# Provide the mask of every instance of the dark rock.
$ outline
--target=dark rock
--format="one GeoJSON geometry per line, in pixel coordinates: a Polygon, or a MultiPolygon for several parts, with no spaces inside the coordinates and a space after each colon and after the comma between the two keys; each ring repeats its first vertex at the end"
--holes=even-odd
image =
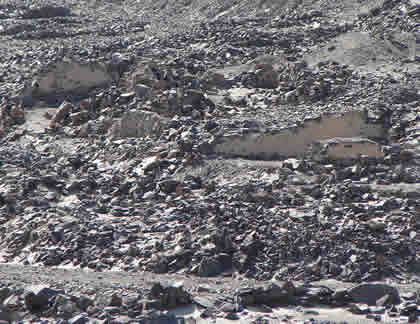
{"type": "Polygon", "coordinates": [[[234,312],[230,312],[226,314],[225,317],[226,319],[233,320],[239,320],[240,318],[238,314],[234,312]]]}
{"type": "Polygon", "coordinates": [[[57,124],[62,124],[65,120],[70,114],[73,108],[73,106],[71,103],[67,102],[63,102],[59,107],[57,110],[50,123],[50,127],[53,128],[57,126],[57,124]]]}
{"type": "MultiPolygon", "coordinates": [[[[0,235],[0,254],[2,263],[85,268],[96,271],[85,275],[92,278],[101,271],[151,271],[172,277],[191,279],[191,291],[195,291],[193,274],[202,276],[198,282],[208,282],[204,276],[232,276],[253,288],[239,293],[245,304],[288,304],[345,306],[354,301],[368,305],[372,316],[395,304],[395,293],[370,288],[360,293],[309,285],[299,287],[269,286],[268,280],[312,282],[327,278],[356,283],[375,281],[392,282],[414,277],[419,271],[419,164],[419,100],[415,34],[419,11],[413,1],[388,0],[372,9],[351,2],[291,1],[284,5],[273,1],[242,0],[238,6],[228,1],[145,1],[34,1],[3,1],[0,5],[0,35],[4,46],[0,47],[0,235]],[[254,288],[254,280],[268,283],[254,288]]],[[[5,309],[25,311],[25,321],[66,321],[85,311],[103,323],[129,321],[146,323],[150,310],[175,306],[190,299],[171,288],[159,290],[155,297],[139,292],[138,302],[121,303],[121,298],[151,281],[146,278],[130,288],[131,275],[96,288],[96,278],[87,299],[60,294],[47,300],[39,312],[25,310],[24,297],[11,288],[0,291],[5,309]]],[[[226,316],[217,313],[222,303],[226,303],[225,313],[235,314],[229,285],[208,277],[210,289],[193,302],[206,308],[205,316],[226,316]]],[[[70,284],[70,271],[57,284],[78,292],[80,283],[70,284]]],[[[7,276],[2,288],[28,272],[7,276]]],[[[406,304],[408,317],[417,312],[406,304]]],[[[399,316],[402,307],[391,310],[399,316]]],[[[52,278],[63,269],[52,271],[52,278]]],[[[417,303],[416,297],[404,300],[417,303]]]]}
{"type": "Polygon", "coordinates": [[[178,321],[176,316],[172,314],[171,315],[161,314],[154,314],[150,316],[147,316],[147,318],[145,318],[145,323],[156,324],[178,324],[178,321]]]}
{"type": "Polygon", "coordinates": [[[160,300],[144,300],[142,303],[143,309],[146,310],[162,309],[162,304],[160,300]]]}
{"type": "Polygon", "coordinates": [[[220,302],[216,299],[218,298],[212,295],[201,295],[199,296],[194,296],[193,298],[193,302],[202,307],[205,308],[215,309],[220,302]]]}
{"type": "Polygon", "coordinates": [[[24,306],[22,303],[20,297],[19,299],[19,294],[15,293],[14,293],[4,300],[3,304],[4,308],[4,311],[7,313],[12,314],[23,310],[24,306]]]}
{"type": "Polygon", "coordinates": [[[175,192],[177,187],[180,183],[179,181],[171,179],[167,179],[169,180],[165,180],[158,183],[159,188],[165,193],[168,194],[173,193],[175,192]]]}
{"type": "Polygon", "coordinates": [[[94,301],[90,298],[86,296],[81,296],[77,298],[77,305],[81,310],[86,311],[88,307],[94,304],[94,301]]]}
{"type": "Polygon", "coordinates": [[[352,313],[355,314],[360,315],[364,314],[368,314],[370,311],[369,306],[365,304],[351,304],[348,310],[352,313]]]}
{"type": "Polygon", "coordinates": [[[10,310],[6,307],[2,308],[1,310],[0,308],[0,323],[3,322],[6,324],[12,323],[20,319],[21,315],[20,317],[19,312],[10,310]]]}
{"type": "Polygon", "coordinates": [[[387,294],[377,300],[376,303],[377,306],[384,306],[392,304],[392,298],[387,294]]]}
{"type": "Polygon", "coordinates": [[[226,302],[222,304],[221,303],[219,310],[220,310],[226,313],[232,313],[238,311],[238,306],[232,303],[226,302]]]}
{"type": "Polygon", "coordinates": [[[49,304],[56,295],[60,293],[60,291],[52,289],[46,286],[40,285],[36,286],[31,286],[26,288],[25,291],[24,299],[26,307],[32,312],[40,311],[44,309],[49,307],[49,304]]]}
{"type": "Polygon", "coordinates": [[[0,303],[4,303],[3,302],[11,293],[11,292],[10,288],[6,287],[4,287],[0,289],[0,303]]]}
{"type": "Polygon", "coordinates": [[[416,303],[411,302],[407,302],[400,306],[401,314],[402,315],[408,315],[412,313],[417,313],[418,311],[418,307],[416,303]]]}
{"type": "Polygon", "coordinates": [[[348,294],[346,289],[337,289],[339,290],[335,290],[331,297],[334,304],[335,304],[338,306],[343,306],[347,304],[351,299],[349,295],[348,294]]]}
{"type": "Polygon", "coordinates": [[[115,294],[113,294],[110,299],[108,306],[111,306],[118,307],[122,306],[122,299],[119,295],[115,294]]]}
{"type": "Polygon", "coordinates": [[[348,290],[348,294],[352,299],[355,302],[359,303],[363,303],[374,306],[378,300],[388,294],[388,300],[390,304],[396,304],[400,303],[399,291],[395,288],[386,284],[378,283],[379,284],[371,283],[366,283],[354,287],[348,290]]]}
{"type": "Polygon", "coordinates": [[[79,112],[70,114],[70,117],[73,125],[76,126],[82,125],[84,123],[88,121],[89,117],[89,115],[87,111],[83,111],[79,112]]]}
{"type": "Polygon", "coordinates": [[[162,307],[167,308],[173,308],[181,305],[185,305],[191,303],[192,299],[190,295],[184,288],[182,282],[166,282],[164,283],[155,283],[152,288],[150,293],[152,298],[156,298],[160,300],[162,307]]]}
{"type": "Polygon", "coordinates": [[[224,269],[222,264],[218,258],[214,257],[204,257],[201,262],[198,271],[198,275],[207,277],[212,276],[216,276],[220,274],[223,270],[224,269]]]}
{"type": "Polygon", "coordinates": [[[294,286],[290,283],[286,283],[281,286],[274,283],[264,285],[253,288],[244,289],[240,289],[235,295],[240,301],[244,306],[249,305],[257,305],[261,304],[274,305],[284,305],[293,304],[294,300],[293,298],[295,290],[294,286]]]}
{"type": "Polygon", "coordinates": [[[27,19],[34,19],[59,17],[61,16],[63,17],[71,15],[71,9],[66,7],[50,5],[46,5],[38,8],[28,8],[30,9],[24,11],[22,15],[22,18],[27,19]]]}

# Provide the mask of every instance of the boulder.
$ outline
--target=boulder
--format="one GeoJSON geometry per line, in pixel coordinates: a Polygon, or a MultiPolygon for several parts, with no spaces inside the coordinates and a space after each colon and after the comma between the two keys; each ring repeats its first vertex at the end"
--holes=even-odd
{"type": "Polygon", "coordinates": [[[43,285],[36,285],[34,286],[30,286],[25,289],[24,300],[26,307],[31,311],[38,311],[47,308],[52,298],[56,296],[60,292],[56,290],[43,285]]]}
{"type": "Polygon", "coordinates": [[[158,282],[153,285],[150,294],[152,298],[160,300],[161,304],[163,308],[174,308],[178,306],[183,305],[190,304],[192,300],[191,295],[185,290],[182,282],[175,282],[169,281],[167,282],[158,282]]]}
{"type": "Polygon", "coordinates": [[[259,68],[256,71],[256,75],[257,79],[256,86],[259,88],[274,89],[278,87],[279,85],[279,81],[278,72],[274,70],[273,66],[269,65],[264,65],[260,66],[256,66],[259,68]]]}
{"type": "Polygon", "coordinates": [[[224,71],[210,70],[204,74],[200,81],[204,86],[204,87],[208,89],[217,88],[222,88],[226,87],[228,82],[223,72],[224,71]]]}
{"type": "Polygon", "coordinates": [[[223,270],[223,266],[219,259],[215,257],[204,257],[201,262],[198,269],[198,275],[201,276],[207,277],[212,276],[216,276],[220,274],[223,270]]]}
{"type": "Polygon", "coordinates": [[[58,123],[60,124],[64,122],[64,121],[69,115],[73,108],[73,106],[70,102],[64,101],[59,107],[57,110],[50,123],[50,127],[54,128],[57,124],[58,123]]]}
{"type": "Polygon", "coordinates": [[[71,120],[73,125],[76,126],[82,125],[83,124],[88,121],[89,117],[89,115],[87,111],[83,111],[75,113],[74,113],[70,115],[71,120]]]}
{"type": "Polygon", "coordinates": [[[184,105],[190,105],[195,108],[199,107],[201,103],[205,100],[205,96],[204,95],[201,91],[193,89],[188,89],[190,90],[186,90],[184,96],[183,101],[184,105]]]}
{"type": "Polygon", "coordinates": [[[134,89],[136,94],[137,98],[144,99],[149,99],[152,93],[152,88],[146,85],[140,84],[136,84],[134,89]]]}
{"type": "Polygon", "coordinates": [[[244,306],[251,305],[258,305],[262,304],[273,305],[285,305],[293,303],[293,298],[296,290],[294,285],[290,282],[286,282],[281,285],[274,283],[265,284],[251,288],[240,289],[236,294],[236,298],[238,298],[244,306]]]}
{"type": "Polygon", "coordinates": [[[377,301],[386,295],[388,295],[388,302],[394,304],[400,303],[400,298],[398,290],[394,287],[383,283],[363,283],[348,290],[348,294],[353,301],[357,303],[366,304],[372,306],[376,305],[377,301]]]}

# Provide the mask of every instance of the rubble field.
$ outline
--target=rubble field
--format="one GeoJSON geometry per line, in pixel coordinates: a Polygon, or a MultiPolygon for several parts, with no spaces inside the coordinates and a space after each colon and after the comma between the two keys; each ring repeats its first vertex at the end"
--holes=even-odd
{"type": "Polygon", "coordinates": [[[157,0],[21,1],[3,0],[0,9],[0,323],[118,324],[279,323],[415,323],[420,315],[420,6],[418,0],[300,1],[157,0]]]}

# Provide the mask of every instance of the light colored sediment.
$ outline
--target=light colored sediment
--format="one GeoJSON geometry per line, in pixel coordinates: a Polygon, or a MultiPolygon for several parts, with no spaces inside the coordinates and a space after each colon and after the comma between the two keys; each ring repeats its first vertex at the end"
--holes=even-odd
{"type": "Polygon", "coordinates": [[[384,157],[384,153],[381,149],[381,146],[377,143],[373,141],[367,139],[359,138],[336,138],[327,140],[316,143],[322,149],[320,150],[325,150],[325,155],[330,159],[334,159],[357,158],[360,156],[367,156],[371,157],[380,158],[384,157]]]}
{"type": "MultiPolygon", "coordinates": [[[[275,134],[253,133],[254,134],[226,136],[221,139],[219,143],[215,145],[215,152],[221,154],[232,155],[246,157],[256,157],[273,158],[277,156],[286,156],[290,157],[305,154],[313,143],[318,141],[322,141],[338,137],[347,138],[359,137],[376,138],[383,136],[384,130],[382,125],[372,124],[367,121],[363,112],[359,111],[352,111],[339,115],[331,115],[307,121],[300,127],[291,127],[285,128],[275,134]]],[[[371,149],[366,150],[364,145],[357,144],[351,152],[352,155],[359,153],[367,153],[371,149]]],[[[336,153],[339,154],[337,147],[336,153]]]]}
{"type": "Polygon", "coordinates": [[[81,92],[85,93],[92,88],[108,84],[112,81],[112,77],[107,71],[104,65],[96,62],[94,63],[84,64],[68,60],[63,60],[44,68],[46,69],[37,76],[38,88],[35,93],[41,95],[49,95],[64,92],[81,92]]]}

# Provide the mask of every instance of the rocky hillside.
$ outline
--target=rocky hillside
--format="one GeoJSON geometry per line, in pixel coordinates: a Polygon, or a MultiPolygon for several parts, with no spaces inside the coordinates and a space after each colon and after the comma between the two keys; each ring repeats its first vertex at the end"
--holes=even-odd
{"type": "MultiPolygon", "coordinates": [[[[350,308],[351,312],[379,321],[398,316],[412,320],[419,315],[416,290],[400,291],[396,288],[419,281],[420,171],[420,125],[419,4],[417,0],[357,1],[137,1],[3,1],[0,5],[0,238],[0,260],[15,278],[0,293],[6,322],[17,318],[35,323],[175,323],[175,317],[164,319],[155,314],[179,305],[194,305],[202,318],[208,317],[246,320],[256,304],[271,315],[266,320],[279,320],[278,307],[289,305],[294,311],[322,305],[350,308]],[[24,273],[44,269],[53,276],[55,267],[70,269],[67,278],[116,271],[123,282],[126,273],[142,273],[151,279],[129,302],[119,298],[101,304],[101,296],[133,293],[128,286],[97,292],[88,304],[75,298],[69,290],[94,295],[95,284],[85,291],[64,282],[41,288],[26,287],[24,273]],[[216,285],[220,279],[224,288],[203,288],[199,285],[208,277],[216,285]],[[176,276],[192,283],[184,286],[176,282],[163,283],[176,276]],[[75,303],[62,312],[58,304],[75,303]]],[[[296,322],[308,320],[295,315],[296,322]]]]}

